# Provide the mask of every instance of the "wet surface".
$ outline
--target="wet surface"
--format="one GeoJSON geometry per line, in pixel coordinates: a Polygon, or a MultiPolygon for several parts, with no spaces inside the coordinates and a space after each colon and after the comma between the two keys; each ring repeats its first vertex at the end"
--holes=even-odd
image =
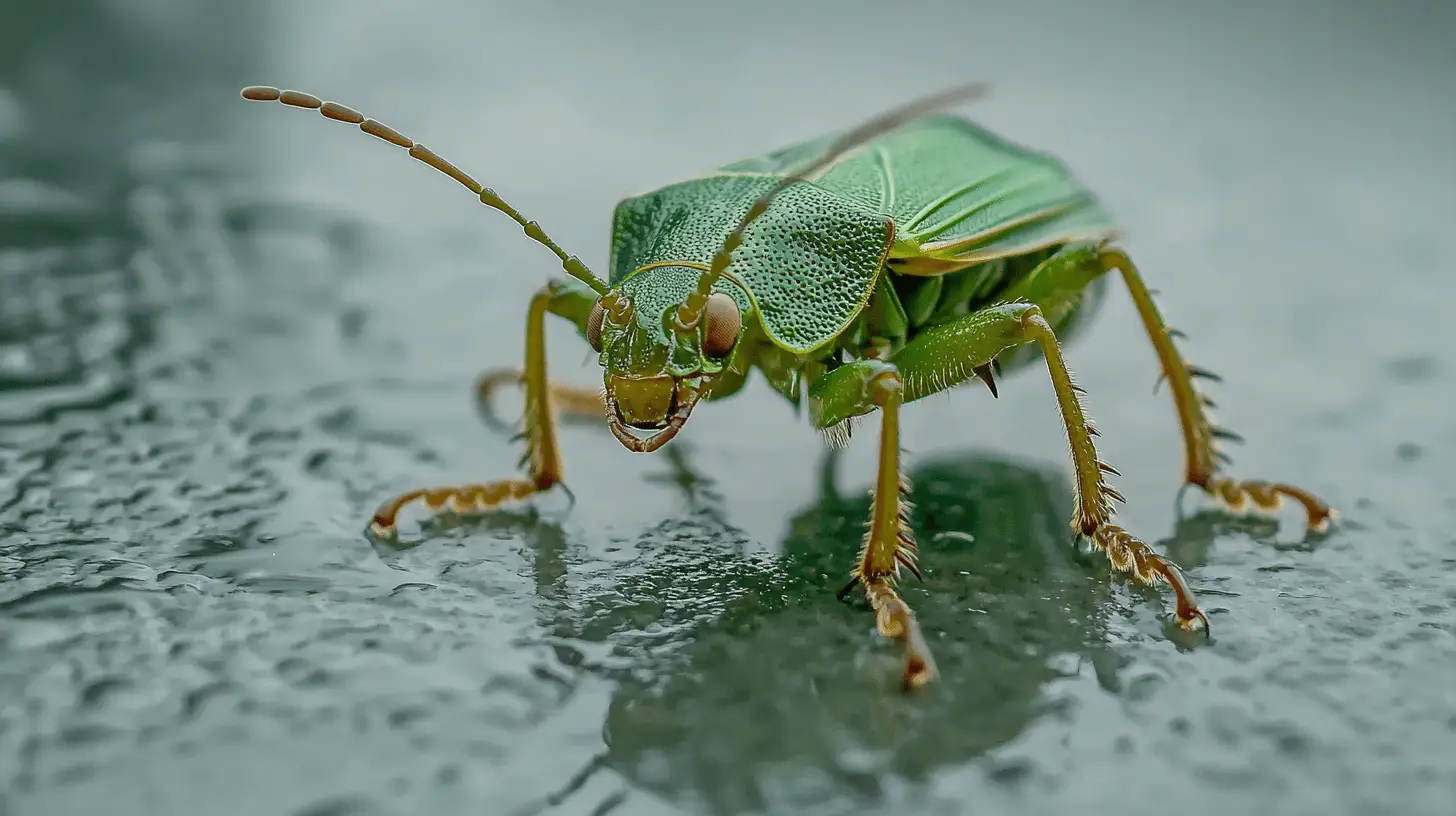
{"type": "MultiPolygon", "coordinates": [[[[1283,4],[1280,11],[1177,11],[1130,4],[1068,5],[1021,17],[949,1],[887,16],[881,4],[617,4],[573,12],[530,4],[195,4],[154,0],[0,9],[0,813],[296,814],[451,813],[1450,813],[1456,782],[1456,500],[1450,485],[1453,267],[1443,240],[1455,203],[1452,12],[1435,3],[1363,10],[1352,3],[1283,4]],[[1168,396],[1151,396],[1156,363],[1123,295],[1069,352],[1129,501],[1123,520],[1181,563],[1214,622],[1208,644],[1167,627],[1168,595],[1132,587],[1065,544],[1071,493],[1050,390],[1038,371],[1012,377],[995,403],[974,388],[905,411],[925,583],[907,586],[946,678],[932,693],[906,699],[895,690],[897,657],[860,606],[836,602],[867,513],[874,433],[828,464],[817,440],[762,384],[698,412],[679,441],[653,457],[631,456],[601,429],[573,423],[563,433],[575,507],[549,496],[535,508],[480,521],[426,523],[419,547],[375,548],[360,533],[376,501],[403,488],[507,475],[518,454],[506,431],[482,423],[467,393],[478,370],[519,360],[525,301],[554,265],[510,225],[388,148],[310,114],[241,103],[236,87],[257,82],[301,87],[358,107],[418,137],[489,182],[596,268],[605,267],[608,213],[617,198],[855,120],[916,93],[968,78],[990,79],[998,93],[975,112],[988,127],[1063,156],[1127,224],[1128,244],[1199,363],[1222,373],[1220,418],[1246,437],[1235,473],[1289,479],[1331,498],[1346,520],[1327,537],[1305,538],[1294,515],[1247,521],[1174,501],[1181,450],[1168,396]]],[[[550,332],[555,376],[588,385],[598,376],[569,330],[550,332]]]]}

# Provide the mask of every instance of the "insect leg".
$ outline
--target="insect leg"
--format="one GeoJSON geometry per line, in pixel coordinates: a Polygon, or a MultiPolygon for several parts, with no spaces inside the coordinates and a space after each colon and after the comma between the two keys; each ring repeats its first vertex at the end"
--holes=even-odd
{"type": "MultiPolygon", "coordinates": [[[[599,419],[605,413],[605,402],[600,389],[594,389],[551,381],[548,385],[554,405],[562,414],[599,419]]],[[[484,372],[477,381],[477,399],[487,407],[495,393],[502,387],[525,382],[525,370],[517,368],[500,368],[484,372]]]]}
{"type": "MultiPolygon", "coordinates": [[[[564,416],[597,420],[603,416],[606,408],[601,388],[586,388],[569,384],[552,382],[549,386],[554,406],[564,416]]],[[[547,307],[547,311],[572,323],[585,338],[587,319],[596,296],[570,284],[557,283],[547,307]]],[[[493,397],[501,388],[526,382],[524,368],[507,367],[486,371],[477,379],[476,390],[477,402],[482,412],[491,423],[498,424],[493,407],[493,397]]]]}
{"type": "Polygon", "coordinates": [[[562,465],[556,431],[555,393],[548,383],[545,352],[545,316],[566,292],[566,287],[555,283],[545,286],[533,296],[528,307],[525,359],[522,378],[525,386],[524,433],[527,449],[523,462],[527,465],[528,477],[454,486],[444,486],[408,491],[384,503],[373,516],[369,531],[382,538],[395,536],[397,517],[403,507],[421,500],[430,511],[437,511],[447,507],[457,512],[473,513],[491,510],[508,501],[520,500],[547,489],[562,481],[562,465]]]}
{"type": "MultiPolygon", "coordinates": [[[[1098,431],[1087,419],[1081,401],[1081,390],[1072,380],[1053,329],[1038,306],[1026,303],[996,305],[927,329],[889,358],[903,379],[903,399],[907,402],[979,377],[1002,351],[1030,342],[1037,344],[1046,362],[1070,444],[1074,474],[1075,504],[1072,527],[1078,535],[1087,537],[1108,556],[1114,567],[1147,584],[1159,579],[1169,584],[1176,596],[1178,622],[1186,628],[1208,623],[1177,567],[1113,522],[1115,502],[1124,499],[1105,479],[1116,470],[1099,460],[1093,440],[1098,431]]],[[[867,366],[886,364],[863,361],[838,368],[811,385],[811,408],[822,425],[858,413],[845,399],[853,382],[867,366]]]]}
{"type": "Polygon", "coordinates": [[[1115,569],[1130,573],[1141,583],[1150,584],[1159,579],[1169,585],[1176,597],[1176,616],[1181,627],[1191,628],[1200,623],[1206,631],[1209,621],[1197,604],[1178,567],[1120,526],[1111,523],[1115,514],[1114,501],[1124,501],[1122,494],[1106,483],[1106,476],[1118,471],[1099,459],[1093,439],[1099,433],[1086,416],[1081,403],[1082,390],[1075,384],[1066,366],[1055,333],[1038,308],[1032,307],[1021,318],[1021,332],[1026,339],[1038,343],[1050,375],[1070,444],[1077,486],[1072,527],[1076,533],[1089,539],[1106,554],[1115,569]]]}
{"type": "Polygon", "coordinates": [[[1289,484],[1259,480],[1238,480],[1219,474],[1219,467],[1228,460],[1219,448],[1220,440],[1239,441],[1240,437],[1214,424],[1209,412],[1213,404],[1197,387],[1195,378],[1218,380],[1212,373],[1188,363],[1177,350],[1174,339],[1178,332],[1167,327],[1134,265],[1125,252],[1105,247],[1098,258],[1105,271],[1119,270],[1153,343],[1177,410],[1185,444],[1186,466],[1185,481],[1198,487],[1235,512],[1250,506],[1260,511],[1273,512],[1281,506],[1283,497],[1299,503],[1305,511],[1309,528],[1322,531],[1336,514],[1332,508],[1309,492],[1289,484]]]}
{"type": "Polygon", "coordinates": [[[885,637],[901,639],[905,645],[905,665],[901,684],[908,690],[919,689],[935,677],[935,665],[909,605],[896,593],[895,586],[902,566],[918,576],[917,553],[908,515],[911,507],[907,499],[909,485],[900,468],[899,411],[903,398],[903,385],[900,375],[892,365],[880,364],[865,383],[864,396],[881,410],[882,423],[877,480],[870,522],[848,590],[857,583],[863,585],[867,599],[876,615],[877,630],[885,637]]]}

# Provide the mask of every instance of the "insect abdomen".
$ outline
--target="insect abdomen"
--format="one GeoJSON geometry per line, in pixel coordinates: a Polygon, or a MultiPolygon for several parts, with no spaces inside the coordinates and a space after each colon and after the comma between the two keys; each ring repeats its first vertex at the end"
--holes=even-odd
{"type": "Polygon", "coordinates": [[[912,338],[920,328],[944,322],[1006,299],[1006,294],[1043,261],[1055,253],[1060,247],[1051,248],[1014,257],[996,259],[936,277],[896,274],[896,265],[891,261],[888,268],[895,291],[905,309],[912,338]]]}
{"type": "MultiPolygon", "coordinates": [[[[947,322],[1015,297],[1015,291],[1039,265],[1064,248],[1050,247],[1043,250],[990,261],[937,277],[897,274],[893,261],[888,266],[888,282],[905,314],[908,329],[902,338],[889,338],[896,345],[912,340],[927,328],[947,322]]],[[[1054,329],[1064,343],[1077,335],[1100,303],[1104,281],[1100,277],[1092,280],[1080,297],[1069,306],[1045,304],[1054,329]]],[[[1015,368],[1036,354],[1022,354],[1018,351],[1003,360],[1007,368],[1015,368]]]]}

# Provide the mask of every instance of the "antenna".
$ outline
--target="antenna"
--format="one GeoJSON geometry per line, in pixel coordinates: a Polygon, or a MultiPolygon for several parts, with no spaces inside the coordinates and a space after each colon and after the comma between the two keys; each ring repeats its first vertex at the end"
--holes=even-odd
{"type": "Polygon", "coordinates": [[[503,213],[520,225],[528,238],[544,246],[559,258],[566,273],[589,286],[600,295],[609,292],[608,285],[592,273],[577,256],[566,254],[544,231],[536,221],[528,221],[514,208],[495,193],[422,144],[415,142],[392,128],[349,107],[294,90],[282,90],[268,86],[249,86],[241,90],[242,98],[253,101],[275,101],[293,107],[318,110],[324,117],[358,126],[363,132],[408,150],[410,156],[448,176],[478,196],[482,203],[503,213]]]}
{"type": "Polygon", "coordinates": [[[839,137],[820,154],[792,173],[787,173],[775,186],[758,198],[726,238],[707,271],[700,276],[696,289],[679,307],[676,317],[677,326],[686,331],[694,329],[702,316],[712,288],[727,270],[732,252],[740,246],[745,229],[766,211],[775,197],[793,184],[808,181],[805,177],[827,166],[844,154],[912,120],[948,105],[981,97],[989,90],[984,83],[969,83],[926,96],[891,110],[865,122],[839,137]]]}

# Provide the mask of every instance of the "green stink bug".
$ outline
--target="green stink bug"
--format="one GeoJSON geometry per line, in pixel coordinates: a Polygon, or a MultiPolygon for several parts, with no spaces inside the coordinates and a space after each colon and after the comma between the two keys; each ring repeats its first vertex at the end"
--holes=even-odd
{"type": "Polygon", "coordinates": [[[603,281],[496,194],[424,146],[351,109],[304,93],[254,85],[241,91],[244,98],[312,109],[409,150],[410,155],[455,179],[554,253],[575,283],[553,280],[529,302],[524,368],[486,374],[481,393],[518,380],[525,388],[526,478],[409,491],[383,504],[372,519],[371,534],[393,537],[400,508],[419,499],[430,509],[483,512],[563,483],[556,411],[604,412],[611,431],[629,451],[653,452],[678,434],[699,401],[730,397],[754,369],[834,441],[842,441],[852,419],[879,410],[882,426],[871,520],[846,592],[862,585],[881,634],[905,642],[904,686],[917,689],[935,677],[934,663],[909,607],[895,590],[901,567],[919,576],[898,439],[900,406],[978,377],[996,395],[996,373],[1040,359],[1046,364],[1071,448],[1075,493],[1072,531],[1104,551],[1114,566],[1144,582],[1163,581],[1173,589],[1180,626],[1209,626],[1176,566],[1112,521],[1119,493],[1106,482],[1117,471],[1099,459],[1078,389],[1063,360],[1061,343],[1097,305],[1111,270],[1120,273],[1156,350],[1183,429],[1186,481],[1233,509],[1275,510],[1286,497],[1304,506],[1310,528],[1322,528],[1335,512],[1296,486],[1222,476],[1219,441],[1235,436],[1214,424],[1196,379],[1213,375],[1184,361],[1135,266],[1115,244],[1116,226],[1094,197],[1052,158],[1011,144],[965,120],[933,111],[979,94],[980,86],[959,87],[896,109],[851,130],[804,142],[624,200],[614,213],[609,277],[603,281]],[[604,373],[603,394],[551,383],[546,372],[543,324],[548,313],[571,321],[596,352],[604,373]]]}

